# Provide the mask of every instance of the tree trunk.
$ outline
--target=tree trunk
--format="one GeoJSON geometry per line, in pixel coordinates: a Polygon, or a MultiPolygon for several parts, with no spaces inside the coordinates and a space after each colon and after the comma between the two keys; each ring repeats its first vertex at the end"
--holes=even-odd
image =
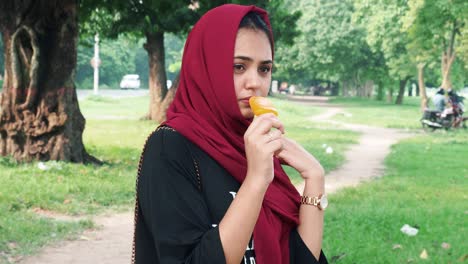
{"type": "Polygon", "coordinates": [[[411,97],[413,96],[413,84],[411,81],[409,86],[408,84],[408,88],[407,86],[408,90],[408,96],[411,97]]]}
{"type": "Polygon", "coordinates": [[[451,68],[455,59],[455,52],[454,48],[456,35],[459,26],[456,20],[453,23],[450,39],[448,44],[446,48],[445,46],[441,57],[441,61],[442,75],[443,79],[442,82],[441,87],[447,90],[448,89],[452,88],[452,85],[450,76],[451,68]]]}
{"type": "Polygon", "coordinates": [[[338,83],[333,83],[331,89],[331,95],[334,96],[338,96],[339,94],[339,83],[337,82],[338,83]]]}
{"type": "Polygon", "coordinates": [[[167,80],[165,68],[164,36],[164,33],[159,32],[155,33],[146,33],[146,42],[144,46],[148,54],[149,62],[149,84],[150,100],[148,118],[159,123],[164,122],[166,113],[162,106],[163,101],[168,91],[166,81],[167,80]]]}
{"type": "Polygon", "coordinates": [[[384,86],[383,81],[379,81],[378,84],[377,96],[377,100],[382,101],[384,97],[384,86]]]}
{"type": "Polygon", "coordinates": [[[344,97],[348,97],[349,96],[348,85],[348,81],[344,80],[342,82],[342,92],[344,97]]]}
{"type": "Polygon", "coordinates": [[[160,112],[164,115],[161,116],[161,120],[158,122],[164,122],[166,119],[166,114],[167,110],[169,107],[175,96],[180,79],[180,74],[178,74],[172,85],[161,104],[160,108],[160,112]]]}
{"type": "Polygon", "coordinates": [[[387,102],[391,103],[392,101],[393,103],[393,85],[390,85],[388,89],[387,98],[387,102]]]}
{"type": "Polygon", "coordinates": [[[406,77],[406,78],[399,81],[399,90],[397,98],[395,102],[395,104],[400,105],[403,103],[403,99],[406,85],[408,80],[409,80],[409,77],[406,77]]]}
{"type": "Polygon", "coordinates": [[[425,64],[421,63],[417,65],[418,73],[418,82],[419,92],[421,96],[421,111],[424,112],[427,108],[427,96],[426,89],[424,81],[424,70],[425,64]]]}
{"type": "Polygon", "coordinates": [[[372,95],[374,87],[374,81],[372,80],[367,80],[364,85],[364,96],[368,98],[370,98],[372,95]]]}
{"type": "Polygon", "coordinates": [[[0,156],[11,155],[18,161],[47,160],[58,160],[76,162],[100,162],[86,152],[82,140],[82,135],[85,125],[85,120],[80,111],[73,79],[76,65],[78,32],[77,12],[78,4],[77,0],[64,0],[62,1],[31,1],[29,6],[23,2],[11,4],[11,6],[19,5],[14,9],[5,11],[16,18],[8,22],[2,21],[2,33],[5,46],[5,79],[0,114],[0,156]]]}
{"type": "Polygon", "coordinates": [[[453,64],[455,57],[455,53],[453,53],[450,55],[445,52],[442,55],[442,74],[443,78],[442,82],[441,87],[447,90],[448,89],[452,88],[452,85],[450,76],[451,68],[453,64]]]}

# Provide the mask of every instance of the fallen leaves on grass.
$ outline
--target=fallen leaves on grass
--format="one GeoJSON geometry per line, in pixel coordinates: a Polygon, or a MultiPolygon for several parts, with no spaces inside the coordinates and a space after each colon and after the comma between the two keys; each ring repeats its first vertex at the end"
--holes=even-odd
{"type": "Polygon", "coordinates": [[[449,243],[443,242],[441,245],[442,248],[445,249],[449,249],[451,246],[449,243]]]}
{"type": "Polygon", "coordinates": [[[394,244],[392,247],[393,250],[400,249],[402,249],[402,245],[398,244],[394,244]]]}
{"type": "Polygon", "coordinates": [[[426,250],[427,249],[423,249],[423,250],[420,255],[420,258],[423,259],[428,259],[428,254],[426,250]]]}
{"type": "Polygon", "coordinates": [[[465,254],[461,256],[458,260],[460,262],[466,262],[464,261],[468,260],[468,254],[465,254]]]}
{"type": "Polygon", "coordinates": [[[346,255],[346,253],[341,253],[337,255],[331,257],[330,261],[332,262],[330,263],[333,263],[345,257],[346,255]]]}

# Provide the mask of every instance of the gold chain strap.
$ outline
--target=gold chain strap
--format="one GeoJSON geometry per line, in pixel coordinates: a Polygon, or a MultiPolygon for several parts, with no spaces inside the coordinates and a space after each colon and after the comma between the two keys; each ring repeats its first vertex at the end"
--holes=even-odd
{"type": "Polygon", "coordinates": [[[167,126],[160,126],[148,136],[144,144],[141,154],[138,166],[137,177],[136,177],[135,198],[134,220],[134,231],[132,247],[132,251],[131,264],[135,264],[136,250],[136,228],[138,217],[138,212],[139,204],[137,192],[138,192],[138,184],[141,173],[143,159],[143,155],[146,149],[147,144],[150,137],[155,133],[161,129],[166,129],[172,131],[177,131],[167,126]]]}

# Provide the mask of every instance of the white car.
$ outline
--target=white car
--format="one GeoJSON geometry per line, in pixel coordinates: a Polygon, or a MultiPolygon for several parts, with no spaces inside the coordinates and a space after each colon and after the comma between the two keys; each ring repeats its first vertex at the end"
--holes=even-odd
{"type": "Polygon", "coordinates": [[[120,83],[120,88],[123,89],[139,89],[140,87],[140,82],[139,75],[137,74],[128,74],[124,76],[123,77],[120,83]]]}

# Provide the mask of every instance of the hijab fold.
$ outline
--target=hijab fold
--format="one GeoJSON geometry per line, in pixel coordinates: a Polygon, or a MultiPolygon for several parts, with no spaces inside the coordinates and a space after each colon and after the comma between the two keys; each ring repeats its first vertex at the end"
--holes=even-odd
{"type": "MultiPolygon", "coordinates": [[[[233,76],[233,66],[235,42],[240,21],[248,12],[256,12],[263,18],[271,32],[271,25],[266,11],[254,6],[244,6],[232,4],[227,4],[211,10],[204,15],[191,30],[185,45],[179,84],[174,100],[168,110],[165,124],[175,129],[199,147],[219,163],[240,183],[244,181],[247,171],[247,163],[243,135],[252,121],[242,117],[236,98],[233,76]]],[[[253,235],[257,263],[267,264],[280,263],[289,263],[289,233],[298,223],[298,217],[300,196],[276,158],[274,164],[274,172],[275,176],[266,193],[253,235]]]]}

